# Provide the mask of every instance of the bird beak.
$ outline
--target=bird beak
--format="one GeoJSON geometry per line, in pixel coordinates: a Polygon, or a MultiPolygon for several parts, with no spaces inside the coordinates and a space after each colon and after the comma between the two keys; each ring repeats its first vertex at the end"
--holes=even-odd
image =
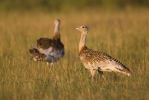
{"type": "Polygon", "coordinates": [[[78,29],[80,28],[76,27],[77,30],[80,30],[78,29]]]}

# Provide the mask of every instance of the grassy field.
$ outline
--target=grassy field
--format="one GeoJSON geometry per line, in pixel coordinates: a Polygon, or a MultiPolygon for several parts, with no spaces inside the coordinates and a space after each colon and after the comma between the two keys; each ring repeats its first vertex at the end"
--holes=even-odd
{"type": "Polygon", "coordinates": [[[77,12],[75,11],[67,13],[63,13],[29,12],[20,12],[0,13],[0,99],[3,100],[71,100],[149,100],[149,15],[148,10],[127,10],[125,11],[93,11],[77,12]],[[107,77],[107,81],[105,83],[103,80],[97,73],[95,83],[91,83],[91,76],[89,70],[85,69],[85,68],[80,61],[78,55],[78,45],[80,37],[79,31],[74,28],[81,25],[87,25],[89,28],[89,32],[87,40],[87,46],[90,48],[107,53],[116,58],[125,64],[133,73],[131,77],[129,77],[119,73],[111,73],[105,72],[105,76],[107,77]],[[66,54],[59,62],[55,64],[54,68],[50,71],[45,62],[35,62],[30,59],[30,55],[28,50],[33,43],[36,47],[36,40],[41,37],[52,37],[53,33],[54,26],[53,21],[58,17],[61,21],[61,39],[65,46],[65,50],[66,54]]]}

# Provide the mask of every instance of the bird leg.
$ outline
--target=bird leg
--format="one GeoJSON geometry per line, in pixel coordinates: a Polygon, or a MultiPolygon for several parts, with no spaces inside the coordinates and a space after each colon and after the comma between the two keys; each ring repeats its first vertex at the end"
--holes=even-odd
{"type": "Polygon", "coordinates": [[[96,70],[94,69],[90,69],[90,71],[92,76],[92,80],[91,78],[92,82],[95,80],[94,77],[96,70]]]}
{"type": "Polygon", "coordinates": [[[54,66],[54,63],[51,63],[49,67],[51,70],[54,66]]]}
{"type": "Polygon", "coordinates": [[[47,66],[48,64],[49,69],[52,69],[54,65],[54,63],[51,63],[47,62],[47,66]]]}
{"type": "Polygon", "coordinates": [[[106,81],[106,77],[104,76],[102,71],[98,70],[98,72],[104,80],[105,81],[106,81]]]}

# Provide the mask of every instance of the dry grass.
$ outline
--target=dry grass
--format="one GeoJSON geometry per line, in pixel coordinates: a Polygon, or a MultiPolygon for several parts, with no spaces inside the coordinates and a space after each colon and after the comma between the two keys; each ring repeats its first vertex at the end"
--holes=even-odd
{"type": "Polygon", "coordinates": [[[54,13],[30,12],[20,13],[16,12],[10,13],[1,13],[0,16],[0,48],[0,99],[19,100],[28,99],[32,100],[36,99],[51,100],[95,100],[95,99],[102,100],[147,100],[149,96],[149,82],[148,78],[149,74],[149,38],[149,15],[148,10],[130,11],[122,11],[124,12],[116,11],[117,12],[111,11],[102,12],[104,11],[94,12],[72,12],[68,14],[64,13],[54,13]],[[104,73],[108,80],[104,82],[97,73],[97,80],[93,83],[90,82],[91,78],[89,71],[85,69],[85,68],[80,61],[78,55],[78,45],[80,37],[79,32],[74,28],[83,24],[88,25],[90,30],[87,40],[87,46],[90,48],[107,53],[123,62],[134,74],[130,77],[117,73],[104,73]],[[53,70],[49,70],[44,62],[35,62],[30,60],[30,56],[28,50],[32,44],[36,45],[36,40],[41,37],[52,37],[53,30],[54,26],[53,22],[55,18],[59,18],[62,22],[61,27],[61,34],[62,40],[65,45],[65,50],[66,54],[55,66],[53,70]]]}

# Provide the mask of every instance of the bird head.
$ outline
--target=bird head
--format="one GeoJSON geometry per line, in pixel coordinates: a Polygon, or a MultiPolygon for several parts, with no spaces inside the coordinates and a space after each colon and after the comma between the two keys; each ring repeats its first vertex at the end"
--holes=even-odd
{"type": "Polygon", "coordinates": [[[55,19],[54,24],[56,25],[60,25],[61,23],[62,22],[58,19],[55,19]]]}
{"type": "Polygon", "coordinates": [[[88,27],[84,25],[81,26],[76,28],[78,30],[82,33],[87,33],[88,31],[88,27]]]}

